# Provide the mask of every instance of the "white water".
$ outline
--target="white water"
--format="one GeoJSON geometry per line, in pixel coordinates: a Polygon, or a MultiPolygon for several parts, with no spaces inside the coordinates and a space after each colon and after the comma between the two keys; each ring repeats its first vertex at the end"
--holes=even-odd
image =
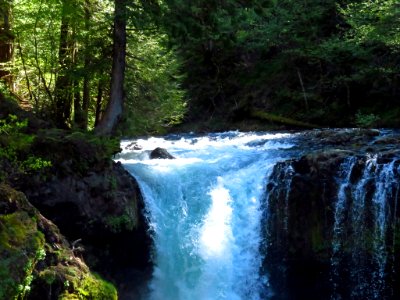
{"type": "Polygon", "coordinates": [[[349,189],[351,189],[350,177],[354,167],[357,162],[357,157],[349,157],[341,164],[339,172],[338,184],[337,201],[335,205],[334,216],[333,234],[332,245],[331,268],[331,279],[333,286],[333,292],[331,296],[331,300],[338,300],[343,298],[337,292],[338,285],[337,283],[340,276],[339,268],[340,266],[341,258],[340,256],[345,238],[346,240],[344,229],[346,209],[347,209],[348,195],[349,189]]]}
{"type": "Polygon", "coordinates": [[[148,293],[143,299],[166,300],[200,300],[235,299],[252,300],[261,299],[260,291],[267,288],[269,278],[259,273],[263,257],[259,251],[261,240],[261,213],[260,205],[264,195],[267,178],[276,162],[288,156],[286,150],[292,146],[288,141],[289,134],[247,134],[235,132],[199,137],[189,137],[172,140],[160,138],[141,139],[134,142],[143,150],[130,150],[126,147],[133,141],[122,142],[123,152],[118,158],[137,179],[144,197],[154,241],[154,262],[155,266],[148,293]],[[165,159],[149,160],[149,151],[157,147],[166,148],[176,159],[171,160],[165,159]]]}
{"type": "Polygon", "coordinates": [[[350,179],[353,169],[357,162],[357,158],[351,157],[344,161],[340,168],[338,193],[335,207],[331,264],[331,269],[334,292],[331,299],[343,299],[341,295],[337,293],[337,286],[336,282],[341,276],[339,269],[341,262],[341,254],[345,243],[351,246],[352,254],[350,265],[350,275],[350,280],[353,288],[351,292],[351,299],[383,299],[387,288],[385,280],[387,264],[389,257],[389,252],[387,242],[387,236],[390,225],[390,220],[393,210],[395,217],[397,206],[397,194],[399,189],[398,178],[395,173],[397,167],[395,165],[396,159],[388,163],[378,164],[376,155],[367,157],[362,175],[357,184],[352,185],[350,179]],[[350,207],[350,220],[345,220],[350,207]],[[391,199],[395,199],[393,207],[390,207],[391,199]],[[350,228],[350,235],[349,235],[348,228],[350,228]]]}

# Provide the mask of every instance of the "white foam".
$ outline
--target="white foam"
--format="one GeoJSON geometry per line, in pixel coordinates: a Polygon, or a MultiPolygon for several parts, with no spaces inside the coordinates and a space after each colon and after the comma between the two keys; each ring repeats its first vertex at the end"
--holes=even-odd
{"type": "Polygon", "coordinates": [[[266,284],[266,278],[259,272],[262,261],[260,252],[261,234],[261,201],[265,188],[267,175],[279,158],[279,151],[293,147],[288,141],[289,134],[264,134],[232,132],[200,137],[184,137],[173,140],[158,138],[141,139],[134,141],[142,150],[129,150],[127,146],[133,141],[122,142],[123,153],[117,158],[137,179],[145,199],[148,216],[152,228],[155,249],[154,258],[155,267],[149,287],[151,293],[144,299],[165,300],[215,300],[219,299],[240,300],[260,300],[260,291],[266,284]],[[177,159],[149,159],[149,151],[158,147],[164,148],[177,159]]]}

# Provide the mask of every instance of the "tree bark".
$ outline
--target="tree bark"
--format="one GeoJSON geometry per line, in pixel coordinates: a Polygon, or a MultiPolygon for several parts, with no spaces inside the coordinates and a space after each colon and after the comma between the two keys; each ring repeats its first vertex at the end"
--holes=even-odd
{"type": "Polygon", "coordinates": [[[74,88],[74,125],[78,127],[78,128],[82,128],[83,119],[82,102],[80,90],[79,80],[75,79],[73,84],[74,88]]]}
{"type": "Polygon", "coordinates": [[[12,57],[13,53],[13,35],[11,31],[11,0],[0,0],[0,79],[5,81],[11,88],[12,86],[12,80],[10,72],[4,68],[4,64],[10,61],[12,57]]]}
{"type": "Polygon", "coordinates": [[[103,84],[102,80],[99,80],[98,85],[98,90],[96,103],[95,118],[95,127],[97,127],[100,121],[102,112],[101,109],[102,105],[103,91],[103,84]]]}
{"type": "Polygon", "coordinates": [[[98,135],[110,135],[114,130],[121,118],[123,110],[124,96],[124,83],[126,59],[126,0],[115,0],[115,14],[114,19],[113,42],[113,60],[111,77],[110,98],[106,108],[104,115],[95,130],[98,135]]]}
{"type": "Polygon", "coordinates": [[[90,6],[91,5],[89,0],[85,0],[85,6],[84,10],[85,14],[85,26],[86,34],[85,38],[84,61],[84,68],[83,89],[82,113],[82,121],[81,128],[86,130],[88,125],[88,114],[90,99],[90,79],[89,68],[91,63],[90,54],[89,40],[90,22],[91,15],[90,6]]]}
{"type": "Polygon", "coordinates": [[[70,16],[68,10],[68,0],[63,0],[62,2],[63,8],[60,33],[59,54],[59,62],[60,70],[56,80],[55,87],[55,121],[58,127],[63,128],[69,128],[68,124],[71,116],[71,108],[73,96],[72,83],[71,79],[68,73],[70,71],[72,64],[72,52],[73,45],[71,45],[71,40],[69,31],[70,29],[70,16]]]}

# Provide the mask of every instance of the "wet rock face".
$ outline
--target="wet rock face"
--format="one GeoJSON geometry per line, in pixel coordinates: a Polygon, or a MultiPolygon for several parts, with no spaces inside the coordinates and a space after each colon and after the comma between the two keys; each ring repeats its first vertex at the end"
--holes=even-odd
{"type": "Polygon", "coordinates": [[[336,190],[335,181],[330,175],[343,158],[341,153],[332,152],[305,156],[298,160],[281,163],[275,166],[271,177],[277,180],[272,180],[267,188],[269,205],[267,222],[265,225],[268,242],[266,253],[265,267],[270,275],[271,284],[276,294],[276,299],[312,299],[313,295],[318,294],[323,299],[329,299],[330,290],[326,287],[329,282],[330,250],[330,242],[332,234],[331,226],[333,222],[332,219],[330,199],[334,197],[336,190]]]}
{"type": "Polygon", "coordinates": [[[34,188],[27,188],[25,191],[28,197],[43,213],[53,216],[55,222],[63,226],[63,224],[68,225],[66,233],[73,235],[78,234],[94,235],[99,231],[117,232],[123,230],[132,230],[138,227],[140,222],[138,212],[141,199],[140,193],[137,185],[133,178],[123,169],[121,165],[114,163],[100,172],[90,171],[84,176],[80,176],[71,173],[69,176],[58,177],[54,176],[34,188]]]}
{"type": "Polygon", "coordinates": [[[300,158],[276,164],[266,187],[268,208],[265,215],[263,227],[266,241],[264,268],[269,275],[272,288],[276,294],[271,299],[331,299],[332,295],[339,295],[343,299],[374,299],[372,294],[376,293],[386,299],[397,299],[400,294],[399,286],[400,278],[398,273],[389,270],[400,270],[399,259],[400,244],[396,239],[396,226],[400,221],[400,214],[396,208],[400,193],[400,152],[395,138],[380,139],[375,143],[368,139],[368,144],[360,150],[353,150],[349,145],[329,147],[306,154],[300,158]],[[363,288],[364,282],[375,282],[371,287],[363,288]],[[386,253],[396,253],[392,257],[386,253]],[[343,203],[339,204],[339,197],[343,203]]]}
{"type": "Polygon", "coordinates": [[[150,267],[150,240],[147,225],[142,214],[143,202],[137,183],[123,168],[119,163],[111,163],[109,167],[105,167],[100,171],[89,171],[83,177],[71,172],[66,176],[52,177],[31,187],[25,185],[24,190],[29,200],[48,218],[55,222],[70,241],[81,240],[80,244],[84,250],[81,254],[92,268],[107,278],[122,284],[116,277],[127,269],[145,270],[150,267]]]}
{"type": "Polygon", "coordinates": [[[80,239],[81,254],[90,267],[104,277],[122,286],[129,277],[123,278],[117,277],[126,270],[146,270],[151,267],[150,260],[150,240],[147,224],[142,213],[143,203],[140,191],[134,178],[118,163],[114,163],[110,158],[111,154],[119,150],[119,143],[102,141],[95,137],[78,133],[69,133],[58,130],[51,130],[38,135],[32,148],[32,152],[51,161],[53,167],[37,175],[23,178],[16,185],[40,211],[47,218],[53,221],[70,242],[80,239]]]}

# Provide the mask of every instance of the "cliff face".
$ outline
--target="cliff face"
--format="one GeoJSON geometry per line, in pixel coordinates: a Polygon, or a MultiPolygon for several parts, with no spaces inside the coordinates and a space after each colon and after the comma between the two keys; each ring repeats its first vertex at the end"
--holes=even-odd
{"type": "Polygon", "coordinates": [[[56,225],[41,215],[27,200],[23,193],[19,192],[4,184],[0,184],[0,251],[1,255],[0,270],[0,299],[113,299],[117,299],[117,292],[114,286],[104,281],[98,276],[92,273],[74,249],[60,233],[56,225]]]}
{"type": "Polygon", "coordinates": [[[324,147],[304,155],[300,158],[280,163],[275,166],[267,187],[266,209],[263,228],[266,242],[263,248],[265,256],[264,269],[269,274],[271,286],[275,294],[274,299],[354,299],[396,299],[400,296],[399,281],[399,256],[400,245],[397,238],[400,215],[397,208],[399,197],[400,175],[400,159],[399,140],[397,136],[381,138],[362,138],[355,136],[348,141],[342,135],[328,136],[318,139],[312,144],[325,143],[324,147]]]}
{"type": "MultiPolygon", "coordinates": [[[[30,251],[34,260],[36,249],[48,254],[46,246],[47,240],[43,237],[44,229],[29,219],[40,214],[42,219],[52,224],[70,252],[79,257],[85,272],[89,274],[87,265],[108,280],[112,281],[118,288],[120,295],[124,295],[126,286],[135,286],[135,279],[144,276],[150,267],[150,239],[147,226],[142,211],[143,203],[137,183],[120,165],[112,161],[112,155],[119,151],[119,140],[99,137],[88,133],[61,130],[55,129],[45,122],[37,119],[30,113],[22,111],[14,104],[0,95],[0,182],[27,195],[22,202],[27,204],[34,213],[17,212],[18,215],[6,216],[15,212],[0,211],[0,218],[4,218],[1,234],[13,236],[7,229],[27,232],[17,244],[24,251],[30,251]],[[22,224],[17,223],[17,219],[22,219],[22,224]]],[[[42,295],[54,294],[54,285],[41,290],[42,295]]],[[[69,280],[83,280],[79,272],[71,272],[69,280]]],[[[24,274],[23,265],[17,264],[15,268],[24,274]]],[[[10,270],[6,268],[2,275],[7,277],[10,270]]],[[[40,280],[35,273],[30,279],[40,280]]],[[[32,290],[29,295],[40,295],[32,290]]],[[[88,280],[97,281],[92,275],[88,280]]],[[[26,264],[23,259],[20,264],[26,264]]]]}
{"type": "Polygon", "coordinates": [[[112,161],[109,154],[86,135],[78,133],[70,134],[60,131],[56,131],[52,133],[39,134],[32,147],[32,151],[37,155],[43,156],[52,161],[52,168],[38,176],[34,176],[26,180],[20,180],[17,185],[20,190],[24,192],[31,203],[40,210],[42,214],[57,224],[63,234],[71,241],[76,241],[82,250],[81,255],[92,268],[116,284],[121,289],[136,280],[130,274],[135,271],[146,272],[150,267],[150,238],[148,234],[148,227],[143,215],[143,201],[137,183],[134,178],[125,171],[121,165],[112,161]]]}

